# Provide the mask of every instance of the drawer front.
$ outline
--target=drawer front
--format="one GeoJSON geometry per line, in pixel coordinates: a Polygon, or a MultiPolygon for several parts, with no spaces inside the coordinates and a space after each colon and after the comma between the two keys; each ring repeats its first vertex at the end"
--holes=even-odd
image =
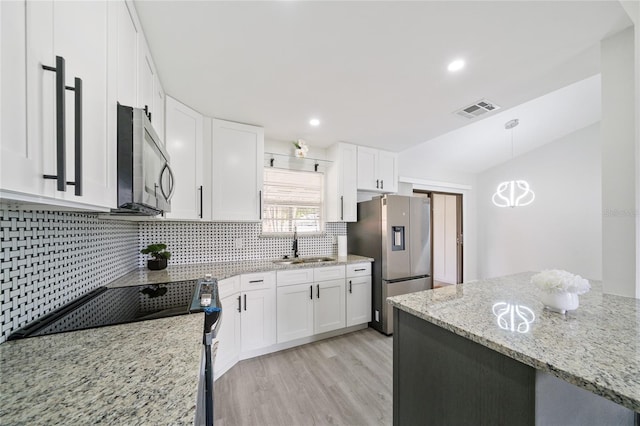
{"type": "Polygon", "coordinates": [[[264,272],[247,274],[243,274],[240,276],[241,284],[241,291],[244,291],[262,289],[275,288],[276,278],[276,274],[274,270],[269,272],[264,272]]]}
{"type": "Polygon", "coordinates": [[[365,262],[367,263],[349,264],[347,266],[347,277],[370,276],[371,274],[371,262],[365,262]]]}
{"type": "Polygon", "coordinates": [[[235,293],[240,292],[240,276],[234,276],[226,279],[218,280],[218,290],[220,299],[224,298],[235,293]]]}
{"type": "Polygon", "coordinates": [[[337,266],[319,267],[314,269],[314,281],[317,282],[330,280],[343,279],[345,278],[345,265],[339,265],[337,266]]]}
{"type": "Polygon", "coordinates": [[[312,283],[314,280],[314,272],[313,268],[301,268],[297,269],[277,271],[277,287],[297,284],[308,283],[312,283]]]}

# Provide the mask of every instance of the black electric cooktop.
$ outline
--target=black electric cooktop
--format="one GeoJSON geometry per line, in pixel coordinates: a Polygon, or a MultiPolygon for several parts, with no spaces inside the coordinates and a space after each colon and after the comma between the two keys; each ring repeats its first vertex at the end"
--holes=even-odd
{"type": "Polygon", "coordinates": [[[9,335],[8,340],[39,336],[99,327],[167,317],[188,314],[197,284],[196,280],[163,284],[155,284],[127,287],[114,288],[100,287],[81,297],[72,301],[9,335]]]}

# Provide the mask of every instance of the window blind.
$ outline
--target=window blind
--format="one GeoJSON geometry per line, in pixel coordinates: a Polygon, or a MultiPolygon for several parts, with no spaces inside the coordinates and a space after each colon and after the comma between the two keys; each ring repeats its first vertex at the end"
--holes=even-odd
{"type": "Polygon", "coordinates": [[[262,234],[276,234],[293,233],[296,228],[299,234],[323,232],[323,190],[324,174],[316,172],[277,169],[268,167],[264,169],[263,194],[263,207],[262,234]]]}

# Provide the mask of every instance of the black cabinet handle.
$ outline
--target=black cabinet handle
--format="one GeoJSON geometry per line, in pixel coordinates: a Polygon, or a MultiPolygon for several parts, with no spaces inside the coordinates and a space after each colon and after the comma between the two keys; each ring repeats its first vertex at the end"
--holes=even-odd
{"type": "Polygon", "coordinates": [[[200,211],[199,216],[202,220],[203,216],[203,188],[202,184],[199,188],[200,196],[200,211]]]}
{"type": "Polygon", "coordinates": [[[43,70],[52,71],[56,73],[56,166],[56,175],[42,175],[46,179],[57,179],[57,191],[66,191],[66,157],[65,148],[66,130],[65,126],[66,122],[65,91],[65,59],[60,56],[56,56],[56,67],[42,65],[43,70]]]}
{"type": "Polygon", "coordinates": [[[318,283],[317,285],[317,297],[319,300],[320,296],[320,288],[318,283]]]}
{"type": "Polygon", "coordinates": [[[238,299],[238,312],[241,312],[241,296],[238,296],[237,301],[238,299]]]}
{"type": "Polygon", "coordinates": [[[380,183],[380,189],[383,189],[383,180],[381,180],[380,183]]]}
{"type": "Polygon", "coordinates": [[[247,296],[248,295],[244,294],[244,309],[246,312],[247,308],[247,296]]]}
{"type": "Polygon", "coordinates": [[[257,283],[264,282],[264,280],[260,279],[262,280],[252,280],[248,282],[250,283],[257,283]]]}
{"type": "Polygon", "coordinates": [[[376,183],[376,188],[379,188],[379,181],[377,178],[376,183]]]}
{"type": "Polygon", "coordinates": [[[366,269],[367,268],[364,268],[360,269],[355,269],[354,271],[358,272],[361,271],[365,271],[366,269]]]}
{"type": "Polygon", "coordinates": [[[340,219],[343,220],[344,220],[344,196],[342,196],[340,197],[341,205],[341,215],[340,219]]]}
{"type": "Polygon", "coordinates": [[[349,280],[349,293],[352,293],[352,282],[353,281],[349,280]]]}
{"type": "Polygon", "coordinates": [[[75,150],[74,157],[75,181],[74,183],[76,196],[82,196],[82,156],[83,134],[83,125],[82,106],[83,100],[82,79],[76,77],[74,80],[75,110],[74,125],[75,141],[74,146],[75,150]]]}
{"type": "Polygon", "coordinates": [[[310,299],[313,300],[313,289],[312,287],[314,286],[310,285],[310,299]]]}

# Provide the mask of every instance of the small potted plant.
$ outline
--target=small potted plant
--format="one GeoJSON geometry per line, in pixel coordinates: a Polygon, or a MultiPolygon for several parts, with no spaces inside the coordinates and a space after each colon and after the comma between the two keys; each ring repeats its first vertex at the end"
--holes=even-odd
{"type": "Polygon", "coordinates": [[[157,244],[151,244],[146,247],[140,251],[143,254],[149,254],[152,258],[147,260],[147,265],[148,269],[153,270],[161,270],[167,268],[167,261],[171,256],[170,252],[166,251],[167,246],[163,243],[157,244]]]}

